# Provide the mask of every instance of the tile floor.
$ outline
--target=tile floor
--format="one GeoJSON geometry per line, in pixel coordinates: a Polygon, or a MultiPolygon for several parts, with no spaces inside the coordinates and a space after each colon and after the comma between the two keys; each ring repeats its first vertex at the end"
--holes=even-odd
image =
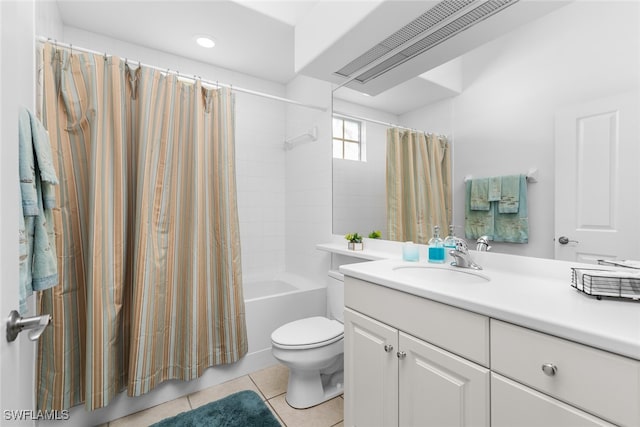
{"type": "Polygon", "coordinates": [[[288,372],[287,368],[282,365],[276,365],[230,381],[148,409],[110,422],[107,427],[122,427],[150,425],[163,419],[205,404],[242,390],[252,390],[258,393],[265,401],[282,425],[286,427],[343,427],[343,396],[337,397],[314,407],[303,410],[294,409],[287,404],[285,400],[288,372]]]}

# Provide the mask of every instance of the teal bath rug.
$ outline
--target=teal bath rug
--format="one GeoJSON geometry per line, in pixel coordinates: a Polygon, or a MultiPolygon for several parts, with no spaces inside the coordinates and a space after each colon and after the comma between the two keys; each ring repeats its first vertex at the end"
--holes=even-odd
{"type": "Polygon", "coordinates": [[[254,391],[246,390],[228,396],[224,398],[207,404],[187,412],[181,413],[173,417],[167,418],[151,426],[153,427],[256,427],[281,427],[280,423],[275,418],[270,410],[258,395],[254,391]]]}

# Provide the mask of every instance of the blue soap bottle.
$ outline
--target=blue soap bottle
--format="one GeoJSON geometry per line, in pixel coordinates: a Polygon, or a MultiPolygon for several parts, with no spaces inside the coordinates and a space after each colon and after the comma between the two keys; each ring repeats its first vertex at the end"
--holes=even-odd
{"type": "Polygon", "coordinates": [[[428,245],[428,261],[432,263],[445,263],[445,254],[444,241],[440,238],[439,231],[439,226],[435,225],[433,232],[433,237],[429,240],[428,245]]]}

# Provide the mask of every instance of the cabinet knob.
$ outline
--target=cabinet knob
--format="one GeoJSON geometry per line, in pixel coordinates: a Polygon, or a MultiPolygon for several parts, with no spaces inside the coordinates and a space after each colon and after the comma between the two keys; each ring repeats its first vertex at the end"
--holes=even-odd
{"type": "Polygon", "coordinates": [[[400,359],[402,359],[406,357],[406,352],[402,351],[398,351],[397,353],[397,357],[400,359]]]}
{"type": "Polygon", "coordinates": [[[388,352],[392,352],[394,347],[392,346],[394,345],[385,345],[384,348],[385,352],[390,353],[388,352]]]}
{"type": "Polygon", "coordinates": [[[550,363],[546,363],[542,365],[542,370],[546,375],[550,376],[554,376],[557,372],[558,369],[557,368],[554,364],[550,363]]]}

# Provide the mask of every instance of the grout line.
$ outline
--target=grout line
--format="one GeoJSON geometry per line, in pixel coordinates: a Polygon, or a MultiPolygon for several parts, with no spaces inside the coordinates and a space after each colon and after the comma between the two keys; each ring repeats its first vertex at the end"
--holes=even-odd
{"type": "Polygon", "coordinates": [[[254,380],[249,373],[247,376],[254,385],[260,394],[262,398],[263,401],[267,401],[266,395],[263,392],[259,386],[254,380]]]}

